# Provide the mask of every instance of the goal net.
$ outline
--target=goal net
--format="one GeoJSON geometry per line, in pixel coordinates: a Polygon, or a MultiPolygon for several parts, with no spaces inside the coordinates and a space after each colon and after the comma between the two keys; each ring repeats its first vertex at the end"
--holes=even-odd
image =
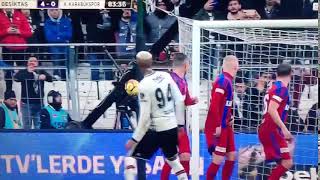
{"type": "MultiPolygon", "coordinates": [[[[318,40],[317,21],[313,20],[239,21],[193,21],[189,19],[179,18],[180,50],[192,59],[192,67],[188,76],[191,93],[199,97],[199,104],[190,108],[188,116],[189,120],[192,140],[192,179],[203,179],[211,159],[208,153],[203,131],[210,100],[212,82],[221,71],[222,60],[227,55],[234,55],[238,57],[240,65],[240,69],[234,81],[234,99],[233,103],[234,125],[237,153],[237,164],[231,179],[266,179],[273,165],[264,163],[264,153],[257,136],[257,128],[261,122],[264,106],[264,98],[267,89],[274,80],[277,65],[283,63],[290,63],[293,67],[293,76],[290,85],[291,107],[286,125],[295,137],[295,141],[291,146],[295,165],[282,179],[295,179],[292,177],[309,177],[315,179],[318,155],[317,137],[319,112],[318,107],[318,40]]],[[[221,179],[221,174],[217,179],[221,179]]]]}

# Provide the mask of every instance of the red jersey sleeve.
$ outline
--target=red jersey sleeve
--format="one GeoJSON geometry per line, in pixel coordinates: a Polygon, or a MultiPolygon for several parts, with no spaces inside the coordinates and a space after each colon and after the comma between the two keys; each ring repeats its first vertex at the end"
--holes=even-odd
{"type": "Polygon", "coordinates": [[[194,105],[195,103],[193,99],[191,98],[188,88],[186,88],[186,92],[185,103],[186,106],[194,105]]]}
{"type": "Polygon", "coordinates": [[[216,127],[217,127],[221,126],[222,122],[222,113],[224,105],[226,91],[224,87],[220,85],[220,86],[216,83],[214,83],[213,86],[211,93],[211,98],[210,105],[207,116],[205,124],[205,133],[207,137],[208,144],[213,144],[213,138],[215,133],[216,127]]]}
{"type": "Polygon", "coordinates": [[[278,87],[280,88],[277,88],[272,92],[270,94],[271,97],[269,97],[271,101],[272,100],[278,103],[279,104],[283,103],[281,102],[283,101],[287,98],[288,94],[287,92],[287,88],[283,87],[278,87]]]}

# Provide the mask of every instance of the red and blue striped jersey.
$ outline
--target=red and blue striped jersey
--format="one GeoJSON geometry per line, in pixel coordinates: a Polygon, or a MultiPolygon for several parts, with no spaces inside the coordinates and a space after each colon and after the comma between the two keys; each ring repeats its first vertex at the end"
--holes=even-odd
{"type": "Polygon", "coordinates": [[[228,125],[231,118],[232,112],[233,89],[232,85],[233,77],[229,74],[225,72],[224,72],[218,76],[214,82],[213,85],[211,93],[211,99],[210,106],[207,117],[205,125],[205,133],[214,134],[215,132],[215,128],[221,126],[221,128],[226,128],[228,125]]]}
{"type": "Polygon", "coordinates": [[[264,118],[263,123],[269,127],[272,128],[278,128],[278,127],[268,112],[268,108],[271,101],[273,101],[279,104],[278,111],[280,117],[283,122],[285,123],[287,119],[290,102],[290,100],[289,91],[287,87],[283,85],[284,84],[280,81],[275,81],[277,82],[274,82],[268,91],[264,99],[265,110],[264,113],[264,118]]]}

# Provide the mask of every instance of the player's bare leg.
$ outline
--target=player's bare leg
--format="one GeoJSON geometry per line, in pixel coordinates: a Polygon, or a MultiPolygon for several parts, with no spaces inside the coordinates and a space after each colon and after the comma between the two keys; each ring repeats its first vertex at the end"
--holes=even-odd
{"type": "Polygon", "coordinates": [[[289,160],[281,160],[281,161],[272,171],[269,177],[269,180],[279,180],[281,176],[285,174],[285,172],[289,170],[293,165],[293,160],[291,159],[287,159],[289,160]]]}

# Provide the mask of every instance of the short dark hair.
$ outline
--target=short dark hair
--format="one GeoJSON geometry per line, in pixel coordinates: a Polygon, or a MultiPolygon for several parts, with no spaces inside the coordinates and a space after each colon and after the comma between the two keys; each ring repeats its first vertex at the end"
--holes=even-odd
{"type": "Polygon", "coordinates": [[[233,1],[237,1],[240,5],[241,3],[241,1],[239,0],[229,0],[228,3],[228,4],[233,1]]]}
{"type": "Polygon", "coordinates": [[[186,61],[188,57],[183,53],[174,53],[173,64],[174,67],[178,67],[184,64],[186,61]]]}
{"type": "Polygon", "coordinates": [[[291,65],[289,64],[279,64],[277,68],[277,75],[278,77],[287,76],[291,75],[292,71],[291,65]]]}

